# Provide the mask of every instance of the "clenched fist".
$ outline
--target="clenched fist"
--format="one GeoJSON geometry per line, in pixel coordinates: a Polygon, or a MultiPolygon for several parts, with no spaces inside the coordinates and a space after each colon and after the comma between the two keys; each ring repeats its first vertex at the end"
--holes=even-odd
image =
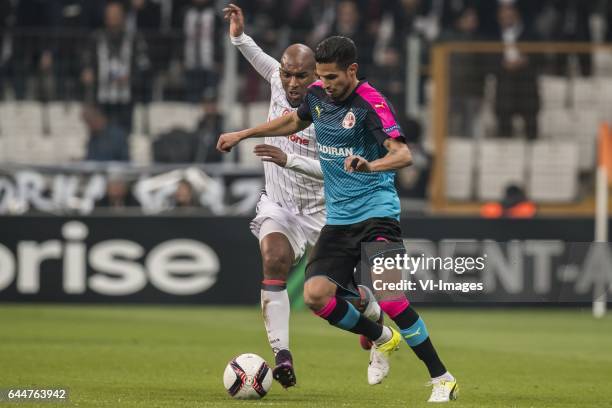
{"type": "Polygon", "coordinates": [[[218,151],[226,153],[230,152],[233,147],[238,144],[241,140],[241,132],[232,132],[230,133],[225,133],[220,136],[216,147],[218,151]]]}

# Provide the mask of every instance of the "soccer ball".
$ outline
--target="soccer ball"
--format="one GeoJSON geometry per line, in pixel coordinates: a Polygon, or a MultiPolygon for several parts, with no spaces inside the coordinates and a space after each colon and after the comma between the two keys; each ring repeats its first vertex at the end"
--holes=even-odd
{"type": "Polygon", "coordinates": [[[239,399],[259,399],[266,395],[272,384],[272,372],[265,360],[255,354],[247,353],[240,355],[229,362],[225,369],[223,379],[224,385],[230,396],[239,399]]]}

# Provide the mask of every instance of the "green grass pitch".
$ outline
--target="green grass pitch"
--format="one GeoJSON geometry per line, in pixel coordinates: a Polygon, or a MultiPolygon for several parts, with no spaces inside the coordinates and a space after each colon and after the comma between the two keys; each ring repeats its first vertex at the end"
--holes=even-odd
{"type": "MultiPolygon", "coordinates": [[[[391,373],[381,385],[370,387],[366,381],[367,353],[359,348],[356,336],[336,329],[305,311],[292,314],[291,342],[296,362],[298,386],[285,392],[276,382],[266,397],[259,401],[236,401],[227,396],[222,385],[222,372],[229,359],[243,352],[254,352],[271,361],[259,308],[11,305],[0,305],[0,388],[65,386],[71,390],[68,404],[30,403],[19,405],[26,407],[78,406],[83,407],[311,407],[425,407],[430,389],[424,386],[428,377],[425,369],[405,344],[393,355],[391,373]]],[[[599,320],[593,319],[588,310],[459,310],[420,308],[421,312],[442,358],[458,379],[461,388],[460,399],[450,407],[612,407],[612,316],[599,320]]],[[[0,407],[17,405],[0,402],[0,407]]]]}

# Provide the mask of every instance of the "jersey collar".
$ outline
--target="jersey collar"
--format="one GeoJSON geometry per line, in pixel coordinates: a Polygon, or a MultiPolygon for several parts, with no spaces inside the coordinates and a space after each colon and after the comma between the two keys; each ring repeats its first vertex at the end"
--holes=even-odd
{"type": "Polygon", "coordinates": [[[341,101],[334,101],[333,99],[329,98],[334,105],[338,105],[338,106],[346,104],[351,102],[355,96],[358,89],[362,84],[367,83],[367,79],[363,78],[359,80],[357,85],[348,97],[341,101]]]}

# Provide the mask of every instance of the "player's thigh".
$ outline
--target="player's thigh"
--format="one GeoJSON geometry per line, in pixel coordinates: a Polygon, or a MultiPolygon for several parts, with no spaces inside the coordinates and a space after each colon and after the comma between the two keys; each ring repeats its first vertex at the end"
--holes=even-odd
{"type": "MultiPolygon", "coordinates": [[[[350,244],[351,238],[346,228],[326,225],[321,231],[319,238],[310,255],[306,270],[306,284],[315,277],[323,277],[332,282],[337,288],[337,294],[346,297],[359,297],[354,278],[354,269],[359,261],[359,249],[350,244]]],[[[309,289],[315,289],[311,286],[308,286],[309,289]]]]}
{"type": "Polygon", "coordinates": [[[306,214],[297,216],[298,223],[303,232],[307,242],[307,246],[311,252],[315,245],[324,226],[325,226],[326,216],[325,211],[315,213],[311,214],[306,214]]]}
{"type": "MultiPolygon", "coordinates": [[[[260,242],[260,248],[265,237],[273,233],[278,233],[285,237],[289,244],[291,252],[291,266],[299,261],[305,252],[307,244],[307,240],[302,229],[299,225],[298,218],[296,215],[272,201],[264,194],[261,198],[257,206],[257,214],[251,223],[250,227],[253,234],[257,237],[260,242]]],[[[286,252],[286,246],[283,240],[283,256],[286,252]]]]}

